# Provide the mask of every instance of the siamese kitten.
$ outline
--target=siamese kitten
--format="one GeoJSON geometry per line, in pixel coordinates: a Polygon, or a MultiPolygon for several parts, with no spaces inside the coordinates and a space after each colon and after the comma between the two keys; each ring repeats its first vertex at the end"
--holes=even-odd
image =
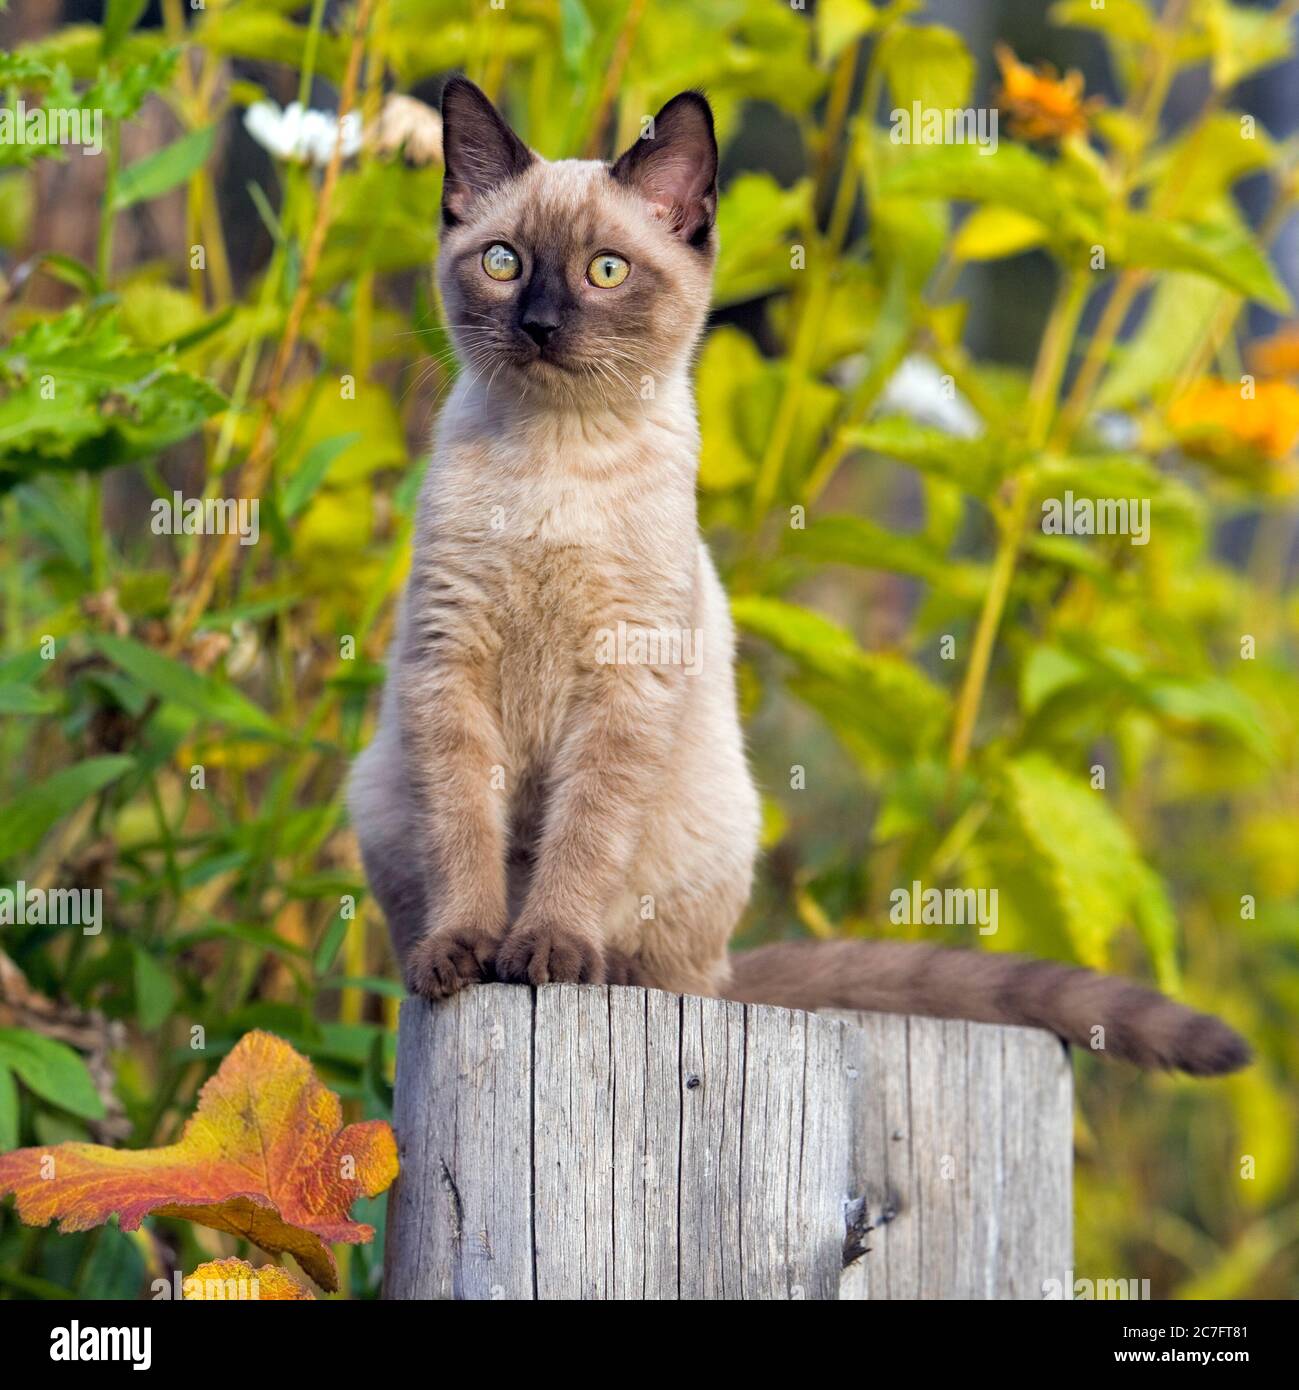
{"type": "Polygon", "coordinates": [[[462,370],[442,413],[420,503],[412,566],[400,611],[377,733],[353,770],[349,801],[370,884],[384,910],[411,990],[438,999],[477,981],[624,983],[801,1008],[844,1007],[1043,1026],[1084,1047],[1101,1025],[1107,1052],[1143,1064],[1211,1074],[1243,1065],[1248,1049],[1228,1027],[1136,985],[1056,964],[892,942],[787,943],[730,956],[726,946],[748,899],[759,834],[759,799],[746,765],[733,676],[734,637],[725,594],[697,528],[695,496],[699,435],[689,373],[705,321],[716,249],[717,153],[710,107],[697,92],[677,95],[617,162],[543,160],[528,149],[474,84],[455,78],[443,93],[445,176],[438,281],[462,370]]]}

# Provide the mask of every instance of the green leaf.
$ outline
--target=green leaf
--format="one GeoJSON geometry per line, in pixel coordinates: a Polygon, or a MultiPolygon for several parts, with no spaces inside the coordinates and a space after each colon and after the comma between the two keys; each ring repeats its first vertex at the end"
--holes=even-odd
{"type": "Polygon", "coordinates": [[[1149,168],[1150,199],[1170,220],[1215,221],[1234,226],[1245,236],[1248,228],[1226,196],[1241,178],[1268,167],[1280,157],[1276,145],[1261,126],[1246,132],[1241,113],[1224,111],[1210,114],[1164,148],[1149,168]]]}
{"type": "Polygon", "coordinates": [[[1293,51],[1291,32],[1292,19],[1286,8],[1270,11],[1251,6],[1234,4],[1227,0],[1206,0],[1204,21],[1209,34],[1212,48],[1211,71],[1214,86],[1220,90],[1231,87],[1249,74],[1285,61],[1293,51]]]}
{"type": "Polygon", "coordinates": [[[724,492],[750,480],[756,473],[756,453],[745,445],[744,416],[752,412],[756,393],[765,390],[766,366],[751,337],[732,326],[724,326],[709,334],[700,357],[697,378],[697,396],[702,440],[700,454],[699,487],[706,492],[724,492]]]}
{"type": "Polygon", "coordinates": [[[106,1111],[85,1062],[70,1046],[27,1030],[0,1028],[0,1062],[13,1069],[25,1086],[43,1099],[84,1119],[102,1119],[106,1111]]]}
{"type": "Polygon", "coordinates": [[[1134,888],[1133,904],[1137,928],[1153,965],[1157,986],[1166,993],[1175,994],[1181,990],[1181,977],[1177,957],[1178,931],[1175,911],[1166,886],[1160,876],[1146,864],[1142,863],[1133,868],[1134,888]]]}
{"type": "Polygon", "coordinates": [[[789,553],[803,555],[822,563],[838,563],[865,569],[876,569],[914,576],[968,601],[979,601],[986,587],[987,577],[984,567],[950,559],[943,550],[933,546],[923,535],[897,535],[864,518],[851,515],[818,518],[802,529],[788,529],[784,547],[789,553]]]}
{"type": "Polygon", "coordinates": [[[186,331],[174,332],[162,341],[161,346],[173,350],[179,357],[226,328],[236,317],[235,306],[229,305],[224,309],[202,321],[186,331]]]}
{"type": "Polygon", "coordinates": [[[362,990],[368,993],[399,999],[405,998],[407,994],[405,987],[398,981],[376,977],[356,977],[330,976],[319,981],[319,989],[345,989],[362,990]]]}
{"type": "Polygon", "coordinates": [[[819,613],[777,599],[747,595],[732,599],[734,621],[794,661],[799,671],[789,688],[825,718],[834,732],[868,770],[877,770],[881,757],[890,761],[909,756],[935,740],[947,720],[948,696],[915,666],[895,655],[864,652],[849,633],[819,613]]]}
{"type": "Polygon", "coordinates": [[[0,1066],[0,1152],[7,1152],[17,1147],[19,1140],[19,1120],[18,1099],[16,1085],[12,1071],[7,1066],[0,1066]]]}
{"type": "Polygon", "coordinates": [[[147,6],[148,0],[106,0],[103,24],[103,52],[105,57],[111,56],[119,47],[126,36],[138,23],[147,6]]]}
{"type": "Polygon", "coordinates": [[[43,693],[30,686],[0,682],[0,715],[38,715],[51,713],[59,708],[61,702],[57,696],[43,693]]]}
{"type": "MultiPolygon", "coordinates": [[[[411,269],[425,269],[436,253],[442,171],[439,167],[409,168],[403,161],[363,161],[357,169],[343,171],[338,180],[334,208],[317,279],[322,290],[339,285],[351,285],[362,265],[385,274],[411,269]]],[[[419,340],[413,337],[409,345],[414,348],[419,340]]],[[[296,244],[291,238],[286,245],[291,248],[296,244]]]]}
{"type": "Polygon", "coordinates": [[[329,458],[329,485],[333,488],[370,479],[379,470],[406,468],[408,455],[402,422],[392,394],[375,384],[357,382],[355,399],[344,398],[336,388],[313,394],[306,388],[290,397],[289,408],[303,411],[299,434],[282,464],[283,474],[292,481],[303,471],[316,449],[328,445],[332,448],[342,437],[349,441],[329,458]]]}
{"type": "Polygon", "coordinates": [[[306,454],[301,464],[282,490],[281,511],[285,520],[290,520],[307,505],[322,483],[333,461],[361,437],[360,432],[353,432],[330,439],[319,440],[306,454]]]}
{"type": "Polygon", "coordinates": [[[891,274],[899,277],[909,291],[918,293],[942,258],[949,239],[949,209],[947,203],[939,199],[921,199],[890,194],[876,199],[873,209],[871,237],[874,254],[891,267],[891,274]]]}
{"type": "Polygon", "coordinates": [[[1218,284],[1201,276],[1178,272],[1160,276],[1137,330],[1119,350],[1097,393],[1098,410],[1122,409],[1147,398],[1178,380],[1205,338],[1205,334],[1221,307],[1223,292],[1218,284]]]}
{"type": "Polygon", "coordinates": [[[896,106],[911,112],[912,104],[918,101],[923,108],[946,110],[964,108],[969,100],[975,74],[974,60],[961,37],[952,30],[940,25],[908,25],[892,27],[880,40],[878,56],[896,106]]]}
{"type": "Polygon", "coordinates": [[[0,82],[7,84],[23,84],[47,80],[53,76],[50,67],[26,53],[5,51],[0,53],[0,82]]]}
{"type": "Polygon", "coordinates": [[[25,789],[12,801],[0,809],[0,856],[11,860],[35,847],[54,824],[132,768],[135,760],[125,756],[107,756],[84,760],[53,774],[45,780],[25,789]]]}
{"type": "Polygon", "coordinates": [[[160,31],[152,34],[134,34],[123,41],[117,63],[105,70],[96,60],[97,79],[81,96],[82,109],[102,109],[104,119],[131,120],[150,95],[165,88],[172,82],[181,54],[181,46],[161,47],[166,38],[160,31]]]}
{"type": "Polygon", "coordinates": [[[792,243],[808,215],[812,184],[806,178],[784,189],[767,173],[742,173],[730,182],[719,198],[718,215],[719,256],[714,285],[713,302],[716,307],[757,298],[791,282],[797,272],[792,267],[792,243]]]}
{"type": "Polygon", "coordinates": [[[123,328],[138,344],[151,349],[158,349],[180,337],[190,334],[205,322],[203,305],[187,291],[168,285],[142,279],[129,284],[118,291],[120,306],[120,321],[123,328]]]}
{"type": "Polygon", "coordinates": [[[1149,504],[1151,525],[1194,527],[1203,521],[1205,513],[1204,499],[1179,478],[1163,472],[1139,454],[1100,453],[1066,457],[1050,455],[1041,461],[1033,476],[1032,482],[1038,502],[1050,500],[1063,504],[1066,493],[1072,493],[1075,500],[1086,499],[1098,502],[1111,500],[1149,504]]]}
{"type": "Polygon", "coordinates": [[[1171,221],[1142,213],[1130,213],[1122,225],[1121,255],[1123,264],[1159,270],[1188,270],[1213,280],[1279,313],[1289,313],[1292,301],[1266,257],[1247,233],[1222,226],[1171,221]]]}
{"type": "Polygon", "coordinates": [[[1108,194],[1095,168],[1085,161],[1063,159],[1052,164],[1017,143],[1002,142],[993,150],[972,143],[894,146],[884,136],[874,144],[876,153],[886,158],[879,182],[881,194],[956,199],[1009,208],[1045,226],[1054,245],[1068,252],[1086,251],[1101,239],[1102,218],[1108,203],[1108,194]]]}
{"type": "Polygon", "coordinates": [[[1049,699],[1090,679],[1094,673],[1091,665],[1078,654],[1055,644],[1037,644],[1031,649],[1020,670],[1020,704],[1025,713],[1034,714],[1044,706],[1049,699]]]}
{"type": "Polygon", "coordinates": [[[850,432],[849,438],[855,446],[898,460],[926,474],[958,484],[965,491],[977,496],[988,496],[1006,475],[1017,467],[1017,457],[1003,444],[989,438],[971,439],[952,435],[933,427],[921,425],[903,417],[886,417],[850,432]]]}
{"type": "Polygon", "coordinates": [[[1267,761],[1276,754],[1272,738],[1256,703],[1230,682],[1217,677],[1152,676],[1142,682],[1141,691],[1145,705],[1171,728],[1185,732],[1212,731],[1222,734],[1243,745],[1267,761]]]}
{"type": "Polygon", "coordinates": [[[111,207],[115,211],[121,211],[137,203],[158,197],[184,182],[204,164],[211,154],[215,142],[216,126],[211,125],[187,134],[163,149],[121,171],[114,189],[111,207]]]}
{"type": "Polygon", "coordinates": [[[231,685],[215,676],[203,675],[182,663],[128,638],[97,634],[90,639],[92,645],[152,694],[180,705],[207,720],[273,739],[282,739],[284,735],[272,718],[231,685]]]}
{"type": "Polygon", "coordinates": [[[814,15],[818,47],[824,60],[833,60],[845,47],[870,33],[877,23],[879,13],[869,0],[818,0],[814,15]]]}
{"type": "Polygon", "coordinates": [[[1139,0],[1105,0],[1098,6],[1094,0],[1059,0],[1050,8],[1049,17],[1052,23],[1064,27],[1087,28],[1140,45],[1149,45],[1156,37],[1156,24],[1147,6],[1139,0]]]}
{"type": "Polygon", "coordinates": [[[134,1240],[116,1225],[110,1223],[101,1228],[94,1236],[94,1246],[77,1287],[77,1297],[89,1300],[131,1300],[138,1296],[148,1276],[143,1254],[134,1240]]]}
{"type": "Polygon", "coordinates": [[[89,267],[75,258],[60,253],[48,252],[40,257],[41,265],[51,276],[77,289],[90,298],[99,294],[102,288],[97,274],[89,267]]]}
{"type": "Polygon", "coordinates": [[[37,207],[37,176],[35,171],[30,169],[0,171],[0,251],[15,252],[29,245],[37,207]]]}
{"type": "Polygon", "coordinates": [[[594,26],[581,0],[560,0],[560,45],[565,67],[571,76],[575,77],[580,74],[595,34],[594,26]]]}
{"type": "MultiPolygon", "coordinates": [[[[726,492],[754,477],[783,396],[788,364],[764,360],[749,334],[725,324],[708,336],[699,364],[697,390],[702,438],[699,485],[706,492],[726,492]]],[[[788,455],[790,478],[809,465],[826,432],[839,399],[837,391],[822,381],[808,380],[803,383],[788,455]]]]}
{"type": "Polygon", "coordinates": [[[169,1017],[175,1005],[177,994],[176,984],[168,973],[149,952],[139,945],[133,945],[133,975],[137,1019],[142,1030],[152,1033],[169,1017]]]}
{"type": "MultiPolygon", "coordinates": [[[[301,70],[310,39],[310,29],[262,6],[223,6],[219,13],[209,15],[196,31],[196,41],[216,55],[282,64],[301,70]]],[[[316,37],[315,48],[317,74],[337,84],[341,82],[346,64],[347,38],[325,30],[316,37]]],[[[448,66],[459,65],[448,59],[448,66]]]]}
{"type": "Polygon", "coordinates": [[[739,626],[762,637],[803,667],[818,674],[848,683],[859,669],[865,654],[850,633],[828,618],[814,611],[776,599],[751,595],[733,597],[731,606],[734,619],[739,626]]]}
{"type": "Polygon", "coordinates": [[[1039,910],[1055,913],[1081,961],[1096,968],[1107,964],[1109,943],[1121,927],[1135,920],[1139,898],[1163,887],[1139,855],[1125,826],[1110,808],[1104,791],[1092,789],[1086,782],[1063,771],[1042,754],[1028,754],[1009,763],[1004,770],[1003,804],[1020,836],[1021,853],[1026,854],[1049,891],[1039,910]]]}
{"type": "Polygon", "coordinates": [[[313,969],[317,975],[322,975],[330,969],[346,937],[350,923],[340,915],[335,915],[322,936],[313,959],[313,969]]]}
{"type": "Polygon", "coordinates": [[[253,924],[219,922],[213,921],[199,929],[185,934],[176,940],[176,946],[184,946],[192,943],[214,939],[232,940],[248,944],[291,961],[307,959],[310,954],[302,946],[278,936],[273,930],[253,924]]]}
{"type": "Polygon", "coordinates": [[[1116,701],[1123,707],[1143,710],[1159,721],[1168,732],[1185,736],[1214,735],[1231,740],[1266,762],[1275,756],[1273,738],[1256,703],[1236,686],[1217,676],[1170,673],[1153,668],[1136,653],[1092,640],[1088,634],[1072,633],[1055,643],[1035,645],[1026,659],[1020,677],[1020,703],[1027,714],[1036,714],[1058,696],[1076,712],[1089,697],[1110,710],[1116,701]]]}
{"type": "Polygon", "coordinates": [[[37,320],[0,347],[0,488],[51,468],[98,471],[155,451],[192,434],[209,416],[226,405],[223,395],[203,379],[179,370],[171,360],[143,350],[122,331],[118,310],[76,306],[58,315],[37,320]],[[42,387],[46,377],[57,383],[53,396],[42,387]]]}

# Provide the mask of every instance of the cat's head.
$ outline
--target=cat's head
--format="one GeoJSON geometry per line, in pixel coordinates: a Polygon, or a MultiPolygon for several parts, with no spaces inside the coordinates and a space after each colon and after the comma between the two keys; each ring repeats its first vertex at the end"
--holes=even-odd
{"type": "Polygon", "coordinates": [[[497,391],[571,403],[648,399],[658,381],[684,367],[707,315],[715,248],[717,152],[710,107],[701,95],[689,91],[669,100],[633,145],[617,161],[546,161],[529,150],[476,85],[453,77],[442,95],[445,167],[438,277],[446,313],[463,364],[497,391]]]}

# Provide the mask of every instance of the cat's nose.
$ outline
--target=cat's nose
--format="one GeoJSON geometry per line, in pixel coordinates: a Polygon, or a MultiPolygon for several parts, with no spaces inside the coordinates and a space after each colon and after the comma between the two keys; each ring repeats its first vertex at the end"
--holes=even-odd
{"type": "Polygon", "coordinates": [[[521,320],[521,328],[536,344],[539,348],[544,348],[551,337],[560,325],[558,316],[547,310],[539,308],[527,312],[521,320]]]}

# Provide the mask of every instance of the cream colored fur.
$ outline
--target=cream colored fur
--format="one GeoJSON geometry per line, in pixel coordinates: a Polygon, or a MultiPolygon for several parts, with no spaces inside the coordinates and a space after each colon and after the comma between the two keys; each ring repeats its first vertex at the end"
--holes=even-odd
{"type": "Polygon", "coordinates": [[[745,762],[733,678],[734,637],[724,592],[698,530],[695,501],[699,438],[690,379],[691,358],[706,312],[712,254],[676,238],[659,208],[613,180],[603,163],[535,161],[523,175],[485,193],[444,237],[438,279],[466,368],[445,404],[421,498],[414,550],[376,735],[354,769],[349,803],[371,883],[386,912],[412,988],[438,997],[478,978],[631,980],[677,991],[715,994],[726,984],[726,944],[749,895],[759,830],[759,802],[745,762]],[[486,321],[504,288],[487,280],[475,258],[484,239],[519,240],[531,236],[576,242],[571,265],[612,247],[670,288],[641,312],[633,342],[612,318],[600,329],[609,291],[582,286],[586,335],[574,339],[571,369],[503,358],[473,316],[486,321]],[[697,671],[682,661],[601,661],[617,632],[687,634],[701,645],[697,671]]]}

